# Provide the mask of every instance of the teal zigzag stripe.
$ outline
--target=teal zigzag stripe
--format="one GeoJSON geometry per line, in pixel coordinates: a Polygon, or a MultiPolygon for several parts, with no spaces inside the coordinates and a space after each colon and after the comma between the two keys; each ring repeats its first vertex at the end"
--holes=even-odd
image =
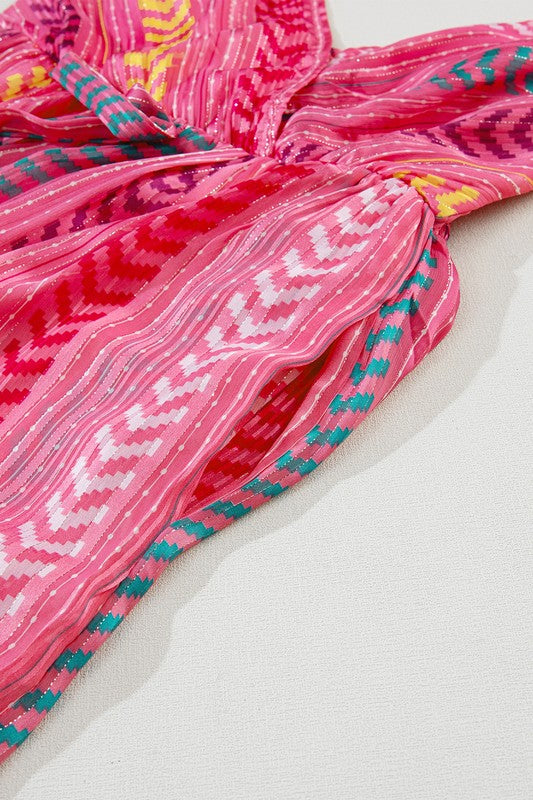
{"type": "Polygon", "coordinates": [[[80,153],[87,157],[91,161],[97,165],[101,165],[111,163],[112,159],[104,155],[96,146],[92,145],[88,145],[80,148],[80,153]]]}
{"type": "Polygon", "coordinates": [[[80,68],[80,64],[78,62],[72,61],[62,67],[59,72],[59,82],[64,86],[62,87],[67,88],[67,79],[69,74],[78,68],[80,68]]]}
{"type": "Polygon", "coordinates": [[[0,175],[0,192],[1,192],[9,197],[13,197],[19,194],[23,191],[23,188],[13,183],[7,179],[2,175],[0,175]]]}
{"type": "Polygon", "coordinates": [[[108,87],[104,84],[100,84],[90,91],[87,95],[85,100],[85,104],[90,108],[92,108],[92,103],[95,97],[99,94],[103,92],[107,91],[108,87]]]}
{"type": "Polygon", "coordinates": [[[333,414],[350,409],[353,412],[357,411],[364,412],[368,411],[374,399],[374,395],[367,393],[359,393],[359,392],[354,395],[346,398],[344,398],[339,393],[333,400],[330,405],[330,409],[333,414]]]}
{"type": "Polygon", "coordinates": [[[434,76],[429,79],[430,82],[434,83],[439,86],[439,88],[447,90],[453,90],[453,85],[444,78],[438,76],[434,76]]]}
{"type": "Polygon", "coordinates": [[[74,652],[67,648],[53,663],[54,668],[59,671],[65,668],[71,673],[76,670],[80,670],[89,660],[93,655],[92,651],[85,652],[80,649],[74,652]]]}
{"type": "Polygon", "coordinates": [[[533,47],[523,46],[519,46],[515,52],[515,54],[507,66],[505,70],[506,73],[505,80],[506,91],[511,94],[519,94],[519,90],[515,87],[515,80],[517,72],[526,62],[533,51],[533,47]]]}
{"type": "Polygon", "coordinates": [[[243,516],[251,510],[251,507],[244,506],[242,503],[234,504],[230,501],[217,501],[207,506],[207,508],[218,514],[223,514],[227,519],[232,518],[237,519],[243,516]]]}
{"type": "Polygon", "coordinates": [[[44,151],[45,155],[49,156],[52,162],[62,168],[67,174],[78,171],[83,168],[73,163],[66,153],[64,149],[60,148],[52,148],[44,151]]]}
{"type": "Polygon", "coordinates": [[[153,583],[153,579],[149,578],[141,578],[138,574],[133,578],[126,578],[116,587],[115,592],[118,596],[126,595],[128,597],[133,596],[137,598],[141,597],[146,593],[153,583]]]}
{"type": "Polygon", "coordinates": [[[26,156],[18,161],[14,162],[14,166],[18,168],[22,172],[27,174],[32,178],[40,183],[44,183],[50,181],[51,177],[26,156]]]}
{"type": "Polygon", "coordinates": [[[365,369],[363,369],[360,362],[356,363],[350,375],[350,377],[356,386],[360,383],[365,376],[378,376],[385,377],[390,366],[390,362],[388,359],[378,358],[372,358],[365,369]]]}
{"type": "Polygon", "coordinates": [[[434,268],[437,266],[437,259],[431,256],[429,249],[424,249],[420,261],[424,261],[429,267],[434,268]]]}
{"type": "Polygon", "coordinates": [[[471,74],[462,69],[464,65],[468,63],[468,59],[466,59],[457,63],[451,68],[450,72],[458,77],[462,80],[465,85],[466,89],[473,89],[476,85],[476,81],[473,79],[471,74]]]}
{"type": "Polygon", "coordinates": [[[386,341],[398,343],[403,333],[403,329],[396,326],[387,325],[385,328],[379,330],[375,333],[372,332],[368,335],[366,343],[366,348],[369,352],[377,342],[382,341],[386,341]]]}
{"type": "Polygon", "coordinates": [[[476,64],[485,75],[485,81],[487,85],[493,84],[495,79],[495,70],[490,65],[494,59],[500,52],[500,48],[493,48],[485,52],[476,64]]]}
{"type": "Polygon", "coordinates": [[[405,298],[391,305],[383,305],[380,309],[379,313],[382,318],[397,311],[405,314],[409,313],[411,316],[419,309],[419,302],[413,298],[405,298]]]}
{"type": "Polygon", "coordinates": [[[353,429],[348,427],[344,428],[337,426],[332,429],[321,430],[318,424],[306,435],[306,441],[310,444],[317,444],[321,446],[328,445],[332,447],[335,447],[347,438],[353,429]]]}
{"type": "Polygon", "coordinates": [[[29,734],[29,731],[25,728],[19,731],[13,724],[11,724],[4,726],[0,724],[0,743],[5,742],[11,747],[20,745],[25,740],[29,734]]]}
{"type": "Polygon", "coordinates": [[[243,486],[242,489],[246,491],[251,491],[255,494],[261,494],[266,497],[270,497],[278,495],[285,491],[289,487],[283,487],[279,482],[273,483],[270,481],[258,478],[256,478],[243,486]]]}
{"type": "Polygon", "coordinates": [[[292,451],[288,451],[276,461],[276,466],[280,469],[287,469],[290,473],[298,472],[301,476],[308,474],[317,467],[317,462],[312,459],[306,460],[300,457],[294,458],[292,455],[292,451]]]}
{"type": "Polygon", "coordinates": [[[102,633],[111,632],[117,628],[124,618],[122,614],[115,615],[111,612],[104,615],[99,611],[88,624],[87,627],[89,631],[93,632],[98,629],[102,633]]]}
{"type": "Polygon", "coordinates": [[[429,289],[433,282],[433,279],[429,277],[418,271],[411,276],[402,283],[399,289],[399,293],[409,288],[413,285],[417,285],[426,290],[429,289]]]}
{"type": "Polygon", "coordinates": [[[200,150],[211,150],[215,146],[216,142],[209,142],[200,134],[190,128],[186,128],[178,133],[178,138],[184,138],[189,141],[193,142],[200,150]]]}
{"type": "Polygon", "coordinates": [[[73,93],[76,99],[80,100],[80,97],[83,87],[89,83],[93,82],[98,79],[95,77],[97,76],[89,75],[81,78],[76,81],[74,85],[73,93]]]}
{"type": "MultiPolygon", "coordinates": [[[[108,123],[109,128],[112,132],[114,134],[118,133],[122,124],[132,121],[142,121],[142,117],[135,112],[122,110],[120,111],[114,112],[110,115],[108,123]]],[[[106,101],[101,101],[98,105],[103,106],[106,101]]]]}
{"type": "Polygon", "coordinates": [[[205,526],[201,521],[194,521],[186,517],[171,523],[170,527],[183,529],[187,534],[193,536],[197,539],[201,539],[206,538],[215,532],[214,528],[205,526]]]}
{"type": "Polygon", "coordinates": [[[155,561],[163,560],[171,562],[184,550],[175,543],[169,544],[167,541],[163,540],[159,542],[153,542],[144,554],[145,561],[152,557],[155,561]]]}
{"type": "Polygon", "coordinates": [[[62,694],[60,690],[54,694],[49,688],[43,693],[39,688],[23,695],[13,706],[14,708],[21,707],[27,710],[34,707],[40,714],[44,711],[49,711],[62,694]]]}

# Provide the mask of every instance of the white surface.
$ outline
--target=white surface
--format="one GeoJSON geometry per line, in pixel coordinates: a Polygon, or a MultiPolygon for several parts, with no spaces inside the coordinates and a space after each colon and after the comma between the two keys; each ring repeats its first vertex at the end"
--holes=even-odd
{"type": "MultiPolygon", "coordinates": [[[[146,800],[525,800],[532,795],[530,660],[531,562],[530,537],[533,520],[531,481],[533,196],[500,203],[454,224],[450,244],[462,281],[462,301],[453,331],[316,471],[290,490],[177,559],[73,682],[44,722],[0,769],[1,800],[146,800]]],[[[377,44],[456,24],[524,19],[531,15],[531,2],[447,2],[446,6],[413,0],[356,4],[338,0],[330,5],[337,45],[377,44]]]]}

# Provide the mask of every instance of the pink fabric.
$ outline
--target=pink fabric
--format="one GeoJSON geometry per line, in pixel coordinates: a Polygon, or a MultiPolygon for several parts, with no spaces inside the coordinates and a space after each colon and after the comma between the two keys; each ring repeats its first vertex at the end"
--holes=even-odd
{"type": "Polygon", "coordinates": [[[382,47],[332,51],[325,11],[320,0],[222,2],[157,0],[42,3],[20,0],[0,17],[0,254],[0,759],[6,757],[40,721],[70,681],[174,557],[298,481],[334,449],[451,328],[459,302],[458,276],[445,245],[451,221],[482,206],[533,189],[533,22],[452,29],[382,47]]]}

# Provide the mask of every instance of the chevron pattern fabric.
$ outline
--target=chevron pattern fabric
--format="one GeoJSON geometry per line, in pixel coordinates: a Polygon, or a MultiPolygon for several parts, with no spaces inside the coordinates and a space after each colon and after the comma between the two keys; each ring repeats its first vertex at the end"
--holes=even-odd
{"type": "Polygon", "coordinates": [[[381,47],[333,50],[323,0],[96,0],[19,0],[0,16],[0,714],[0,761],[18,747],[49,711],[75,676],[176,556],[287,489],[317,467],[452,328],[459,302],[458,275],[447,249],[449,224],[483,205],[533,189],[533,22],[451,29],[381,47]]]}

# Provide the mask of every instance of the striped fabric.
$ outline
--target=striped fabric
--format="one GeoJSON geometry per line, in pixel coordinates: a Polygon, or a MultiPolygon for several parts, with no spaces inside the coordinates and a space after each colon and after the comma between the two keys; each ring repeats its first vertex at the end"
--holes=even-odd
{"type": "Polygon", "coordinates": [[[533,22],[457,28],[378,47],[333,51],[323,0],[18,0],[0,20],[0,761],[25,740],[78,672],[176,556],[299,481],[325,459],[451,329],[459,302],[458,276],[446,246],[451,221],[480,207],[533,189],[533,22]]]}

